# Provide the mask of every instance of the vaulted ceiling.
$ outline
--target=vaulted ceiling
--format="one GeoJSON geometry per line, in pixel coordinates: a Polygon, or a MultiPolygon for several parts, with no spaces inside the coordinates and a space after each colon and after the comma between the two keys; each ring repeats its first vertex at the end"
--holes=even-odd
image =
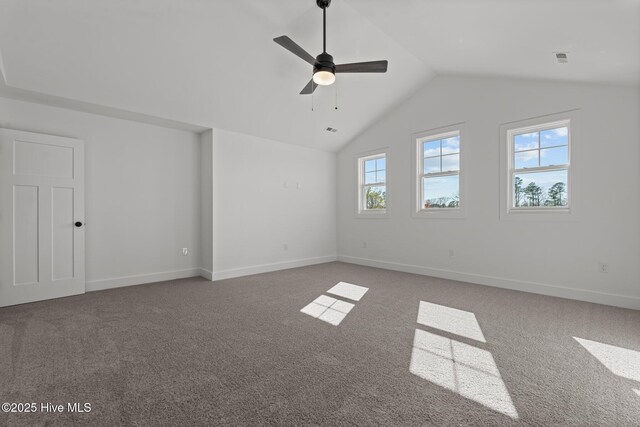
{"type": "Polygon", "coordinates": [[[428,82],[436,74],[469,74],[637,85],[640,77],[640,3],[636,0],[334,0],[328,11],[328,50],[338,63],[389,59],[388,74],[339,74],[337,85],[318,88],[313,97],[297,94],[312,76],[310,66],[273,42],[272,38],[286,34],[315,56],[321,51],[322,14],[313,0],[91,0],[0,0],[0,50],[7,87],[24,92],[157,117],[205,127],[215,127],[327,150],[336,150],[428,82]],[[553,51],[569,51],[569,65],[555,64],[553,51]],[[336,133],[325,132],[326,127],[338,128],[336,133]]]}

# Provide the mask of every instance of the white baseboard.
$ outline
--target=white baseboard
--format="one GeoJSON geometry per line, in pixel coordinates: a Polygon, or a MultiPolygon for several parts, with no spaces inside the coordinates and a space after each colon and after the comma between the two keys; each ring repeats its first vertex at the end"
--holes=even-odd
{"type": "Polygon", "coordinates": [[[300,267],[324,263],[336,261],[338,257],[335,255],[328,256],[315,257],[269,264],[265,264],[241,268],[218,271],[213,272],[213,280],[215,281],[257,274],[287,269],[300,267]]]}
{"type": "Polygon", "coordinates": [[[171,271],[156,273],[135,275],[125,276],[107,279],[95,280],[86,282],[85,288],[87,292],[134,285],[156,282],[178,279],[199,276],[201,275],[201,269],[197,268],[171,271]]]}
{"type": "Polygon", "coordinates": [[[203,268],[200,268],[199,271],[199,275],[204,278],[210,281],[214,280],[213,279],[213,272],[203,268]]]}
{"type": "Polygon", "coordinates": [[[156,273],[126,276],[107,279],[95,280],[86,282],[85,289],[88,292],[141,284],[200,276],[208,280],[221,280],[268,272],[336,261],[338,256],[332,255],[330,256],[316,257],[276,263],[259,265],[234,269],[212,272],[203,268],[193,268],[189,269],[156,273]]]}
{"type": "Polygon", "coordinates": [[[392,270],[453,280],[533,293],[576,300],[640,310],[640,297],[628,296],[565,287],[540,283],[495,277],[413,265],[340,255],[337,260],[343,262],[392,270]]]}

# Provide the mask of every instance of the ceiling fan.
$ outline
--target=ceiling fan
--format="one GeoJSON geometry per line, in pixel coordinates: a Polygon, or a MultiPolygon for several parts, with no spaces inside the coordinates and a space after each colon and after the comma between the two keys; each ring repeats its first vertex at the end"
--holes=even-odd
{"type": "Polygon", "coordinates": [[[312,94],[318,85],[330,85],[334,83],[336,78],[335,73],[383,73],[387,72],[388,60],[341,64],[336,65],[333,61],[333,57],[326,52],[326,10],[329,6],[332,0],[316,0],[316,5],[323,10],[323,52],[319,54],[316,58],[312,56],[287,36],[285,35],[272,39],[277,43],[313,66],[313,77],[309,82],[302,90],[299,94],[312,94]]]}

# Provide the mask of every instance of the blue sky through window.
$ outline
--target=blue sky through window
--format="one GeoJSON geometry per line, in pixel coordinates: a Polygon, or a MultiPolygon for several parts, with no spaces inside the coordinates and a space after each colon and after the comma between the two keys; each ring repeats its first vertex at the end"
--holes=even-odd
{"type": "Polygon", "coordinates": [[[378,158],[376,159],[370,159],[364,161],[365,173],[365,184],[369,184],[380,183],[386,182],[386,158],[378,158]]]}
{"type": "Polygon", "coordinates": [[[425,205],[428,201],[432,205],[446,199],[445,203],[449,203],[453,200],[457,200],[459,195],[459,175],[448,175],[450,176],[427,177],[423,178],[423,198],[425,205]]]}
{"type": "Polygon", "coordinates": [[[459,170],[460,136],[454,136],[452,137],[423,142],[423,174],[455,171],[459,170]]]}
{"type": "Polygon", "coordinates": [[[514,165],[515,169],[531,168],[542,166],[564,165],[569,163],[568,144],[568,127],[562,127],[560,128],[552,129],[539,132],[533,132],[515,135],[514,140],[514,165]]]}
{"type": "Polygon", "coordinates": [[[460,136],[455,136],[453,137],[428,141],[423,143],[423,157],[425,158],[434,157],[442,155],[459,153],[460,149],[460,136]]]}
{"type": "Polygon", "coordinates": [[[568,145],[568,127],[563,127],[554,129],[542,131],[540,133],[540,147],[543,148],[547,147],[564,145],[568,145]]]}
{"type": "Polygon", "coordinates": [[[557,147],[544,149],[540,149],[540,166],[561,165],[568,164],[568,146],[557,147]]]}
{"type": "Polygon", "coordinates": [[[528,133],[516,135],[514,139],[514,150],[515,152],[527,150],[535,149],[539,148],[539,132],[531,132],[533,133],[528,133]]]}
{"type": "Polygon", "coordinates": [[[436,141],[432,141],[423,143],[423,150],[424,156],[425,158],[429,157],[440,156],[441,154],[441,140],[434,140],[436,141]]]}
{"type": "Polygon", "coordinates": [[[460,136],[457,136],[448,138],[442,140],[442,154],[448,154],[459,153],[460,149],[459,143],[460,141],[460,136]]]}

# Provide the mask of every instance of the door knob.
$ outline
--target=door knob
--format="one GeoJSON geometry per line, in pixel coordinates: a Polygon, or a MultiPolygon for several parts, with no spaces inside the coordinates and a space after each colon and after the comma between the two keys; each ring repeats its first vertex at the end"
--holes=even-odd
{"type": "Polygon", "coordinates": [[[79,221],[75,222],[75,227],[79,227],[78,228],[83,226],[83,223],[79,221]]]}

